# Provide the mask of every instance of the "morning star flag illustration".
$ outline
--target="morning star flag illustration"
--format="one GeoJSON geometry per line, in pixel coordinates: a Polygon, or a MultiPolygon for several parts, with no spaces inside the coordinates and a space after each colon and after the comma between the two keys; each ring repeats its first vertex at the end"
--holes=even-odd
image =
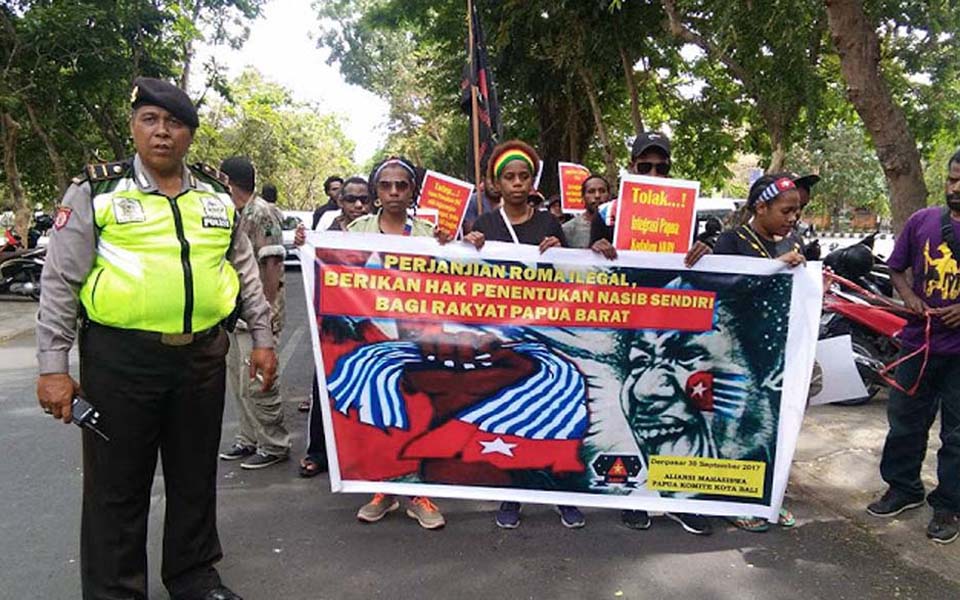
{"type": "Polygon", "coordinates": [[[810,381],[819,320],[820,278],[817,266],[789,270],[781,262],[710,255],[693,269],[684,268],[682,255],[624,252],[612,262],[584,250],[552,249],[541,255],[536,248],[490,242],[480,251],[457,243],[442,246],[432,239],[333,232],[310,232],[301,254],[333,488],[337,492],[373,492],[732,515],[749,514],[775,519],[784,493],[810,381]]]}

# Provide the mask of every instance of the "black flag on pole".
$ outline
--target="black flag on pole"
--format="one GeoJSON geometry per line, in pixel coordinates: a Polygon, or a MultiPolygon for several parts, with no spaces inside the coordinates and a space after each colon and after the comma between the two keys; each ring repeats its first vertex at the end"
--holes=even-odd
{"type": "Polygon", "coordinates": [[[498,104],[493,75],[489,65],[489,61],[476,2],[470,3],[473,47],[471,49],[469,35],[467,40],[468,60],[461,85],[461,110],[471,116],[472,108],[471,86],[476,86],[478,110],[478,144],[473,140],[474,130],[470,127],[470,142],[467,148],[467,156],[468,172],[472,175],[474,171],[474,148],[479,147],[481,174],[485,172],[486,166],[493,148],[501,136],[500,110],[498,104]]]}

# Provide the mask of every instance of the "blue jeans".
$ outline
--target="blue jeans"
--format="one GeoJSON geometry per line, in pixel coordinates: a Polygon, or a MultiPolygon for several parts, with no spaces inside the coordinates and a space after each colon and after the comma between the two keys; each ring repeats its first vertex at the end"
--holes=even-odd
{"type": "MultiPolygon", "coordinates": [[[[960,355],[931,355],[917,393],[911,397],[896,389],[891,389],[888,402],[888,416],[889,428],[883,451],[880,468],[882,477],[894,490],[915,498],[922,498],[925,490],[920,477],[922,463],[926,453],[929,431],[940,409],[942,446],[938,453],[938,486],[927,499],[932,508],[960,512],[960,355]]],[[[917,380],[922,362],[922,356],[917,356],[898,366],[895,377],[900,386],[908,390],[917,380]]]]}

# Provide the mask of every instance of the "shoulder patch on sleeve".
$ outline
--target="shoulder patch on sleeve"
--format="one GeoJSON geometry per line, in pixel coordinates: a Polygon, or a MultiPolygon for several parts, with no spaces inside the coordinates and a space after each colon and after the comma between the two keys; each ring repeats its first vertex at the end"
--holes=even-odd
{"type": "MultiPolygon", "coordinates": [[[[98,163],[88,164],[85,168],[85,179],[94,182],[106,181],[120,178],[124,176],[133,164],[127,160],[119,161],[107,163],[98,163]]],[[[74,183],[82,183],[82,181],[77,182],[75,178],[74,183]]]]}
{"type": "Polygon", "coordinates": [[[65,206],[59,206],[56,211],[53,225],[55,229],[59,231],[65,227],[69,220],[72,213],[72,209],[65,206]]]}

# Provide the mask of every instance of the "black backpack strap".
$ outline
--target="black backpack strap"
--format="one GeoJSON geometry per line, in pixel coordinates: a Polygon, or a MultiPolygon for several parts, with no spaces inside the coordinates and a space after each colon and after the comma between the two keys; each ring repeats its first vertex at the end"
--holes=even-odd
{"type": "Polygon", "coordinates": [[[941,233],[943,242],[947,244],[955,260],[960,260],[960,244],[957,240],[954,231],[953,223],[950,211],[947,207],[943,207],[941,213],[941,233]]]}

